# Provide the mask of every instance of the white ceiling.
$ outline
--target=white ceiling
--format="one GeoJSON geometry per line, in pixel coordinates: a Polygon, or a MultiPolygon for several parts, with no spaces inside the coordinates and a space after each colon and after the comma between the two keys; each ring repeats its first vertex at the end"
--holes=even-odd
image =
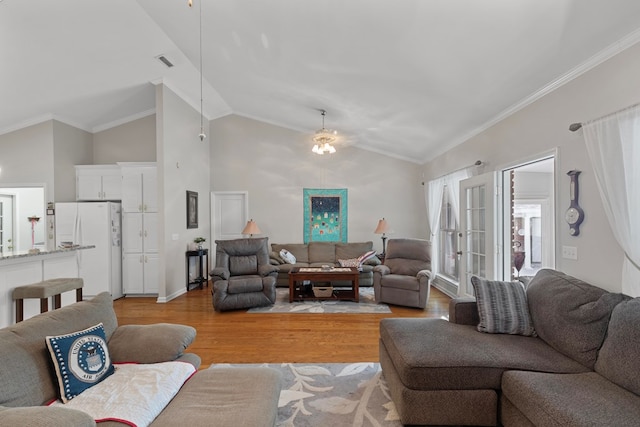
{"type": "Polygon", "coordinates": [[[211,119],[233,113],[309,133],[321,126],[320,108],[327,110],[326,126],[340,131],[345,143],[421,163],[460,143],[581,72],[640,40],[640,0],[625,0],[204,0],[189,8],[186,0],[55,0],[0,0],[0,133],[53,118],[92,132],[152,113],[155,107],[154,84],[161,80],[199,110],[200,98],[199,57],[199,9],[202,5],[204,93],[204,114],[211,119]],[[163,53],[176,65],[170,70],[154,58],[163,53]]]}

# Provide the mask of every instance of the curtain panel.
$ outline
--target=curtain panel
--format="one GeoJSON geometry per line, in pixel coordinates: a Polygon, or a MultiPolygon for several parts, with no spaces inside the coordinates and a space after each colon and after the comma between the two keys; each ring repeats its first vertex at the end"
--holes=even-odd
{"type": "Polygon", "coordinates": [[[615,237],[625,253],[622,272],[622,292],[633,297],[640,297],[640,220],[640,166],[640,105],[638,105],[606,117],[583,124],[584,136],[588,154],[593,165],[599,192],[603,202],[606,215],[615,237]]]}
{"type": "Polygon", "coordinates": [[[442,207],[443,196],[445,189],[449,194],[449,200],[452,206],[452,212],[459,226],[460,220],[459,205],[460,191],[460,181],[472,177],[471,168],[465,168],[432,180],[425,186],[427,205],[428,219],[431,232],[432,250],[432,273],[435,277],[439,270],[440,246],[439,237],[440,219],[440,215],[442,207]]]}

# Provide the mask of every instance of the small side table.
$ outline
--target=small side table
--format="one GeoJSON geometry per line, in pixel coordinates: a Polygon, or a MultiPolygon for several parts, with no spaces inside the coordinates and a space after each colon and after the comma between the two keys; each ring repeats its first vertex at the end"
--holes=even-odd
{"type": "Polygon", "coordinates": [[[209,262],[208,249],[203,249],[199,250],[187,251],[185,256],[186,260],[186,288],[188,292],[190,289],[190,285],[196,284],[201,290],[203,287],[203,282],[207,287],[209,279],[209,262]],[[190,274],[190,259],[193,257],[198,257],[198,276],[191,282],[189,278],[190,274]],[[206,269],[204,269],[205,265],[203,258],[206,258],[206,269]]]}

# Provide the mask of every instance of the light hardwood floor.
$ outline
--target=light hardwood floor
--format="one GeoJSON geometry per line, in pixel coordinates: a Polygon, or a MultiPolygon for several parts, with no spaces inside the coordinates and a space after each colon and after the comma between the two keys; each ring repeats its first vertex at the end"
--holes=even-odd
{"type": "Polygon", "coordinates": [[[249,314],[244,310],[219,313],[214,311],[212,305],[211,286],[201,290],[195,289],[165,304],[156,303],[156,298],[127,297],[114,301],[114,307],[120,325],[129,324],[148,324],[162,322],[185,324],[195,327],[197,331],[197,338],[187,351],[198,354],[202,359],[202,369],[213,363],[276,363],[281,362],[300,363],[378,362],[379,320],[389,317],[425,317],[436,318],[448,316],[449,297],[432,287],[427,308],[423,310],[404,307],[391,306],[392,314],[249,314]]]}

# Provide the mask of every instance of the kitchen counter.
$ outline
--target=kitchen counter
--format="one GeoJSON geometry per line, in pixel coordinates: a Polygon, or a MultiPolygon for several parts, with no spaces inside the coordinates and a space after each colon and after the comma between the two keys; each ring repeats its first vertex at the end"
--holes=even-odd
{"type": "Polygon", "coordinates": [[[0,256],[0,265],[2,265],[2,262],[8,260],[13,260],[23,258],[36,257],[40,257],[49,255],[54,254],[62,254],[72,252],[79,250],[90,249],[96,247],[94,245],[90,245],[80,246],[77,245],[72,247],[66,248],[58,248],[50,251],[44,250],[37,252],[21,251],[1,253],[0,256]]]}

